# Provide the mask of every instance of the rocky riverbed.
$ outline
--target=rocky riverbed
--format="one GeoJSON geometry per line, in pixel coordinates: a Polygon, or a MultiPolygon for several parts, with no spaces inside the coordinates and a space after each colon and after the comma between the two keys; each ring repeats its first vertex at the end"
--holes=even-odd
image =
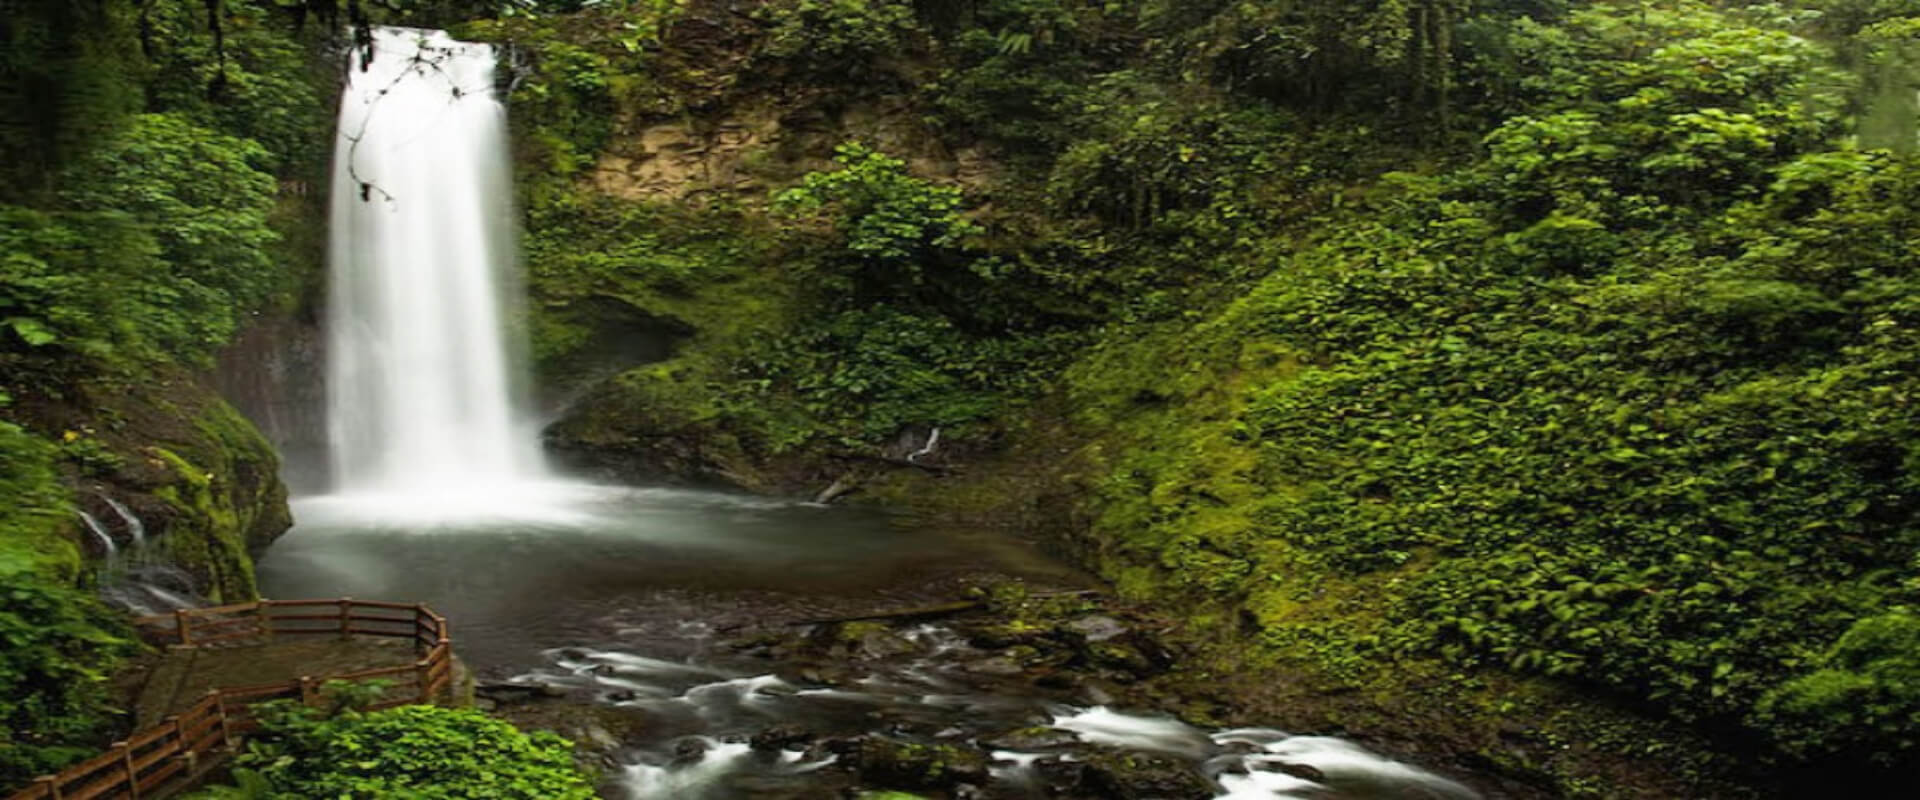
{"type": "Polygon", "coordinates": [[[479,688],[483,704],[525,726],[554,729],[580,743],[582,756],[609,775],[602,793],[615,798],[761,798],[885,796],[888,791],[943,798],[1502,798],[1543,796],[1511,781],[1453,770],[1442,753],[1381,754],[1379,744],[1267,727],[1285,720],[1245,720],[1205,690],[1206,680],[1183,669],[1182,654],[1157,634],[1166,621],[1086,592],[1035,597],[1009,585],[977,592],[974,603],[874,618],[744,626],[728,630],[688,624],[683,633],[698,645],[683,658],[665,659],[613,649],[571,647],[548,650],[546,665],[479,688]]]}

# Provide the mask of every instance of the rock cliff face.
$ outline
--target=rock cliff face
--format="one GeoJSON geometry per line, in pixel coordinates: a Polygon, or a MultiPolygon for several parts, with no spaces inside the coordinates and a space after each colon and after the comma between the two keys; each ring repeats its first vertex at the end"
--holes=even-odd
{"type": "MultiPolygon", "coordinates": [[[[278,477],[279,458],[262,434],[203,380],[177,370],[138,381],[99,380],[75,387],[61,398],[28,397],[20,405],[21,417],[31,426],[61,438],[71,454],[66,481],[79,508],[101,522],[105,535],[123,549],[133,544],[134,534],[109,503],[118,502],[144,524],[144,536],[159,557],[193,576],[196,592],[217,603],[247,601],[257,594],[251,559],[291,525],[286,489],[278,477]]],[[[104,558],[106,548],[94,534],[75,526],[69,529],[90,561],[104,558]]]]}
{"type": "Polygon", "coordinates": [[[701,385],[741,342],[763,335],[747,329],[793,315],[795,293],[808,290],[805,268],[787,259],[767,212],[773,195],[811,172],[833,169],[835,148],[848,141],[864,142],[906,160],[913,175],[944,184],[985,187],[995,167],[978,148],[950,148],[908,100],[881,97],[853,104],[840,94],[806,89],[792,93],[732,95],[675,115],[619,114],[593,166],[571,177],[567,204],[648,215],[648,222],[622,230],[623,240],[570,241],[558,251],[542,242],[553,234],[535,221],[528,261],[539,394],[553,421],[546,436],[561,464],[610,479],[683,481],[777,492],[812,492],[838,471],[817,453],[767,460],[712,423],[701,385]],[[610,267],[592,273],[557,263],[583,253],[610,267]],[[654,265],[654,260],[690,265],[691,277],[673,277],[654,265]]]}
{"type": "Polygon", "coordinates": [[[318,318],[302,314],[262,320],[242,332],[225,352],[210,377],[214,388],[256,426],[282,459],[280,475],[293,492],[319,492],[328,487],[325,361],[327,340],[318,318]]]}
{"type": "Polygon", "coordinates": [[[627,200],[666,202],[731,195],[749,203],[765,200],[773,189],[789,185],[809,170],[829,168],[834,147],[846,141],[868,142],[884,152],[906,156],[915,175],[972,186],[982,185],[992,167],[982,152],[973,148],[951,150],[920,123],[912,105],[896,99],[877,104],[835,109],[831,103],[816,105],[805,97],[745,99],[707,116],[666,120],[633,119],[623,123],[587,178],[598,193],[627,200]]]}

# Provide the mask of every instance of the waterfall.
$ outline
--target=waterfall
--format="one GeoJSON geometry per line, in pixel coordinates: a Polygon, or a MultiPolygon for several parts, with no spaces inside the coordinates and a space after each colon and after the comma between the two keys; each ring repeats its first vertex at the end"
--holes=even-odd
{"type": "Polygon", "coordinates": [[[101,497],[122,521],[131,537],[132,544],[135,549],[143,549],[146,543],[145,528],[144,522],[125,505],[114,498],[102,494],[101,497]]]}
{"type": "Polygon", "coordinates": [[[516,240],[506,148],[504,107],[493,96],[495,57],[488,45],[459,42],[438,31],[381,27],[374,32],[372,60],[356,48],[340,108],[332,193],[330,266],[328,413],[334,484],[347,493],[478,495],[497,487],[538,478],[545,472],[535,431],[520,415],[510,327],[516,240]]]}
{"type": "Polygon", "coordinates": [[[118,549],[114,540],[100,520],[88,512],[82,510],[77,512],[85,527],[93,534],[101,549],[103,561],[110,562],[116,558],[118,549]]]}

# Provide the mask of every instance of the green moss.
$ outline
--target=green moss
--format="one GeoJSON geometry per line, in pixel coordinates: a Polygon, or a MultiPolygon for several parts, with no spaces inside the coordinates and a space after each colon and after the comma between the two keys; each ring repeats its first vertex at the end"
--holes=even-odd
{"type": "Polygon", "coordinates": [[[0,496],[7,499],[0,507],[0,571],[27,571],[43,575],[60,584],[75,583],[81,576],[81,553],[73,538],[72,503],[54,468],[55,447],[12,424],[0,420],[0,496]]]}
{"type": "Polygon", "coordinates": [[[220,479],[217,473],[196,465],[163,447],[151,447],[147,453],[167,466],[176,482],[155,490],[153,495],[172,507],[173,514],[162,538],[171,561],[206,580],[208,598],[217,603],[243,602],[257,595],[252,566],[237,513],[229,496],[219,491],[220,479]]]}

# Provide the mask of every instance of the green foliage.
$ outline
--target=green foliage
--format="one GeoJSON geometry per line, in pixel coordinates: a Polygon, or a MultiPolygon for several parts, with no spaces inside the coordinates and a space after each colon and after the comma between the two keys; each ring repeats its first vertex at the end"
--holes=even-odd
{"type": "Polygon", "coordinates": [[[1760,700],[1756,712],[1788,749],[1803,757],[1830,757],[1837,753],[1867,752],[1884,765],[1897,765],[1910,758],[1912,749],[1920,745],[1911,734],[1920,724],[1920,618],[1905,610],[1860,619],[1852,625],[1817,663],[1818,670],[1783,684],[1760,700]]]}
{"type": "Polygon", "coordinates": [[[910,294],[943,278],[935,270],[953,270],[965,257],[959,253],[965,239],[981,230],[961,214],[962,197],[958,189],[934,185],[906,174],[905,162],[856,143],[846,143],[836,149],[837,171],[809,173],[799,186],[781,193],[776,199],[777,206],[795,212],[832,208],[831,220],[845,240],[842,245],[853,263],[851,284],[832,287],[865,296],[910,294]]]}
{"type": "Polygon", "coordinates": [[[307,48],[288,34],[283,22],[261,4],[228,2],[219,41],[202,34],[207,23],[203,4],[177,2],[156,4],[145,17],[145,40],[151,43],[154,80],[149,90],[153,106],[178,114],[198,127],[257,143],[265,151],[249,157],[253,164],[272,174],[288,174],[298,167],[325,163],[318,155],[331,148],[332,104],[325,99],[307,48]]]}
{"type": "Polygon", "coordinates": [[[992,418],[1009,398],[1032,394],[1035,364],[1055,360],[1054,342],[1042,337],[987,338],[967,335],[943,317],[914,315],[883,305],[867,311],[846,311],[779,341],[769,353],[755,354],[769,379],[797,391],[802,409],[852,439],[881,440],[910,425],[951,427],[992,418]]]}
{"type": "Polygon", "coordinates": [[[141,297],[124,291],[124,285],[161,271],[154,240],[123,217],[94,214],[55,215],[18,207],[0,207],[0,271],[0,312],[10,336],[0,332],[0,352],[13,359],[28,359],[47,351],[106,357],[120,346],[138,352],[143,339],[135,328],[135,319],[167,318],[164,310],[141,303],[141,297]]]}
{"type": "Polygon", "coordinates": [[[1255,289],[1188,333],[1101,352],[1069,374],[1091,419],[1119,420],[1147,443],[1121,456],[1101,488],[1100,534],[1127,565],[1155,566],[1159,583],[1249,610],[1277,654],[1333,642],[1325,660],[1420,655],[1603,686],[1687,720],[1748,725],[1801,754],[1907,764],[1920,739],[1893,621],[1847,632],[1913,600],[1915,417],[1904,409],[1918,342],[1908,331],[1920,208],[1920,165],[1880,155],[1820,149],[1840,128],[1823,106],[1799,100],[1819,74],[1817,49],[1776,31],[1713,24],[1713,14],[1691,5],[1657,21],[1676,37],[1631,46],[1636,15],[1596,6],[1537,34],[1580,49],[1578,85],[1496,128],[1483,161],[1432,176],[1396,175],[1255,289]],[[1327,615],[1346,615],[1348,635],[1328,639],[1327,615]],[[1354,597],[1326,586],[1392,588],[1354,597]]]}
{"type": "MultiPolygon", "coordinates": [[[[663,432],[717,444],[719,467],[807,447],[871,445],[909,426],[991,427],[1058,382],[1090,446],[1089,546],[1122,590],[1222,609],[1280,658],[1310,659],[1334,677],[1356,680],[1374,664],[1432,660],[1448,671],[1497,670],[1587,685],[1703,727],[1779,742],[1784,754],[1909,764],[1917,741],[1900,635],[1915,598],[1914,306],[1919,167],[1894,155],[1837,148],[1870,111],[1857,100],[1862,77],[1832,68],[1906,59],[1912,11],[1900,3],[1830,2],[1819,19],[1797,4],[1480,2],[1091,4],[1030,0],[916,4],[793,1],[763,6],[754,58],[683,93],[697,125],[710,121],[700,100],[756,104],[770,97],[901,100],[888,75],[929,76],[908,101],[950,149],[985,148],[1001,172],[948,187],[911,174],[906,164],[946,155],[885,128],[892,155],[852,144],[761,213],[753,196],[715,202],[746,235],[618,200],[575,202],[590,190],[576,173],[532,192],[534,284],[547,294],[551,352],[579,344],[593,326],[573,304],[609,296],[694,330],[674,359],[622,375],[597,397],[587,440],[615,448],[663,432]]],[[[818,117],[784,118],[775,157],[792,167],[816,155],[818,117]]],[[[658,58],[638,75],[601,50],[607,85],[665,78],[658,58]]],[[[1910,84],[1872,74],[1866,89],[1911,98],[1910,84]]]]}
{"type": "Polygon", "coordinates": [[[136,17],[129,3],[39,3],[9,4],[0,49],[0,203],[21,203],[42,194],[48,188],[54,167],[80,155],[142,108],[136,17]]]}
{"type": "Polygon", "coordinates": [[[825,79],[858,79],[871,77],[879,72],[878,60],[902,55],[919,30],[912,3],[901,0],[785,0],[762,5],[753,15],[770,30],[760,57],[807,75],[825,79]]]}
{"type": "Polygon", "coordinates": [[[1454,28],[1477,4],[1468,0],[1404,0],[1396,3],[1361,0],[1309,3],[1247,3],[1206,0],[1202,2],[1152,2],[1140,4],[1137,23],[1144,32],[1157,37],[1187,71],[1210,73],[1216,82],[1245,89],[1284,103],[1325,108],[1348,104],[1387,103],[1413,108],[1436,107],[1444,117],[1452,86],[1454,28]]]}
{"type": "Polygon", "coordinates": [[[132,650],[122,625],[95,599],[19,567],[15,551],[18,541],[0,541],[0,613],[0,697],[0,787],[18,787],[32,778],[93,755],[111,729],[104,683],[121,658],[132,650]]]}
{"type": "MultiPolygon", "coordinates": [[[[0,251],[0,497],[0,640],[0,783],[13,784],[96,752],[114,721],[102,684],[131,646],[96,599],[71,587],[86,584],[67,483],[115,473],[126,464],[121,418],[95,417],[108,439],[76,419],[108,413],[93,407],[88,391],[204,365],[247,315],[268,305],[303,277],[291,274],[269,220],[277,208],[274,175],[312,174],[326,161],[328,70],[315,70],[279,3],[107,0],[87,3],[10,3],[0,25],[0,251]],[[60,418],[77,430],[28,430],[11,421],[60,418]]],[[[169,542],[185,543],[195,536],[183,526],[170,531],[169,542]]],[[[142,437],[164,437],[169,432],[143,428],[142,437]]]]}
{"type": "Polygon", "coordinates": [[[262,731],[249,739],[247,752],[238,758],[236,771],[267,798],[376,798],[402,796],[418,798],[519,798],[523,800],[584,800],[593,796],[591,784],[573,763],[570,743],[548,732],[525,733],[475,710],[413,705],[369,713],[346,711],[330,718],[312,709],[285,704],[261,710],[262,731]]]}
{"type": "Polygon", "coordinates": [[[0,789],[19,786],[32,778],[92,755],[111,730],[111,712],[104,683],[108,674],[131,649],[121,625],[96,599],[70,587],[79,575],[79,554],[69,537],[72,517],[70,501],[54,470],[55,447],[8,423],[0,420],[0,495],[9,499],[0,510],[0,789]]]}
{"type": "Polygon", "coordinates": [[[166,115],[141,115],[106,147],[68,170],[67,202],[78,211],[51,213],[0,207],[0,238],[7,252],[0,266],[0,315],[13,335],[0,349],[33,356],[44,350],[63,351],[107,361],[170,358],[201,359],[226,342],[245,314],[266,304],[291,281],[275,267],[270,248],[279,239],[268,224],[274,188],[272,180],[252,165],[264,152],[249,141],[222,136],[166,115]]]}
{"type": "Polygon", "coordinates": [[[11,499],[0,510],[0,572],[9,573],[32,571],[70,580],[77,568],[78,552],[61,534],[68,519],[69,500],[66,490],[59,484],[54,464],[57,448],[11,423],[0,421],[0,473],[0,495],[11,499]]]}
{"type": "Polygon", "coordinates": [[[260,308],[287,284],[287,278],[275,270],[270,248],[279,238],[268,224],[276,186],[262,168],[267,152],[253,141],[221,135],[167,114],[137,116],[125,133],[67,173],[67,201],[75,209],[123,211],[155,240],[167,273],[147,277],[143,293],[155,305],[176,311],[159,321],[149,339],[175,353],[205,353],[228,340],[244,313],[260,308]]]}
{"type": "MultiPolygon", "coordinates": [[[[469,39],[498,42],[510,47],[516,58],[506,100],[512,105],[518,177],[535,204],[565,199],[571,188],[566,184],[591,167],[614,133],[614,120],[624,111],[639,109],[652,113],[675,110],[679,103],[654,75],[663,38],[686,12],[687,0],[625,0],[595,3],[571,13],[524,13],[466,22],[454,28],[454,34],[469,39]]],[[[565,11],[543,4],[540,11],[565,11]]]]}

